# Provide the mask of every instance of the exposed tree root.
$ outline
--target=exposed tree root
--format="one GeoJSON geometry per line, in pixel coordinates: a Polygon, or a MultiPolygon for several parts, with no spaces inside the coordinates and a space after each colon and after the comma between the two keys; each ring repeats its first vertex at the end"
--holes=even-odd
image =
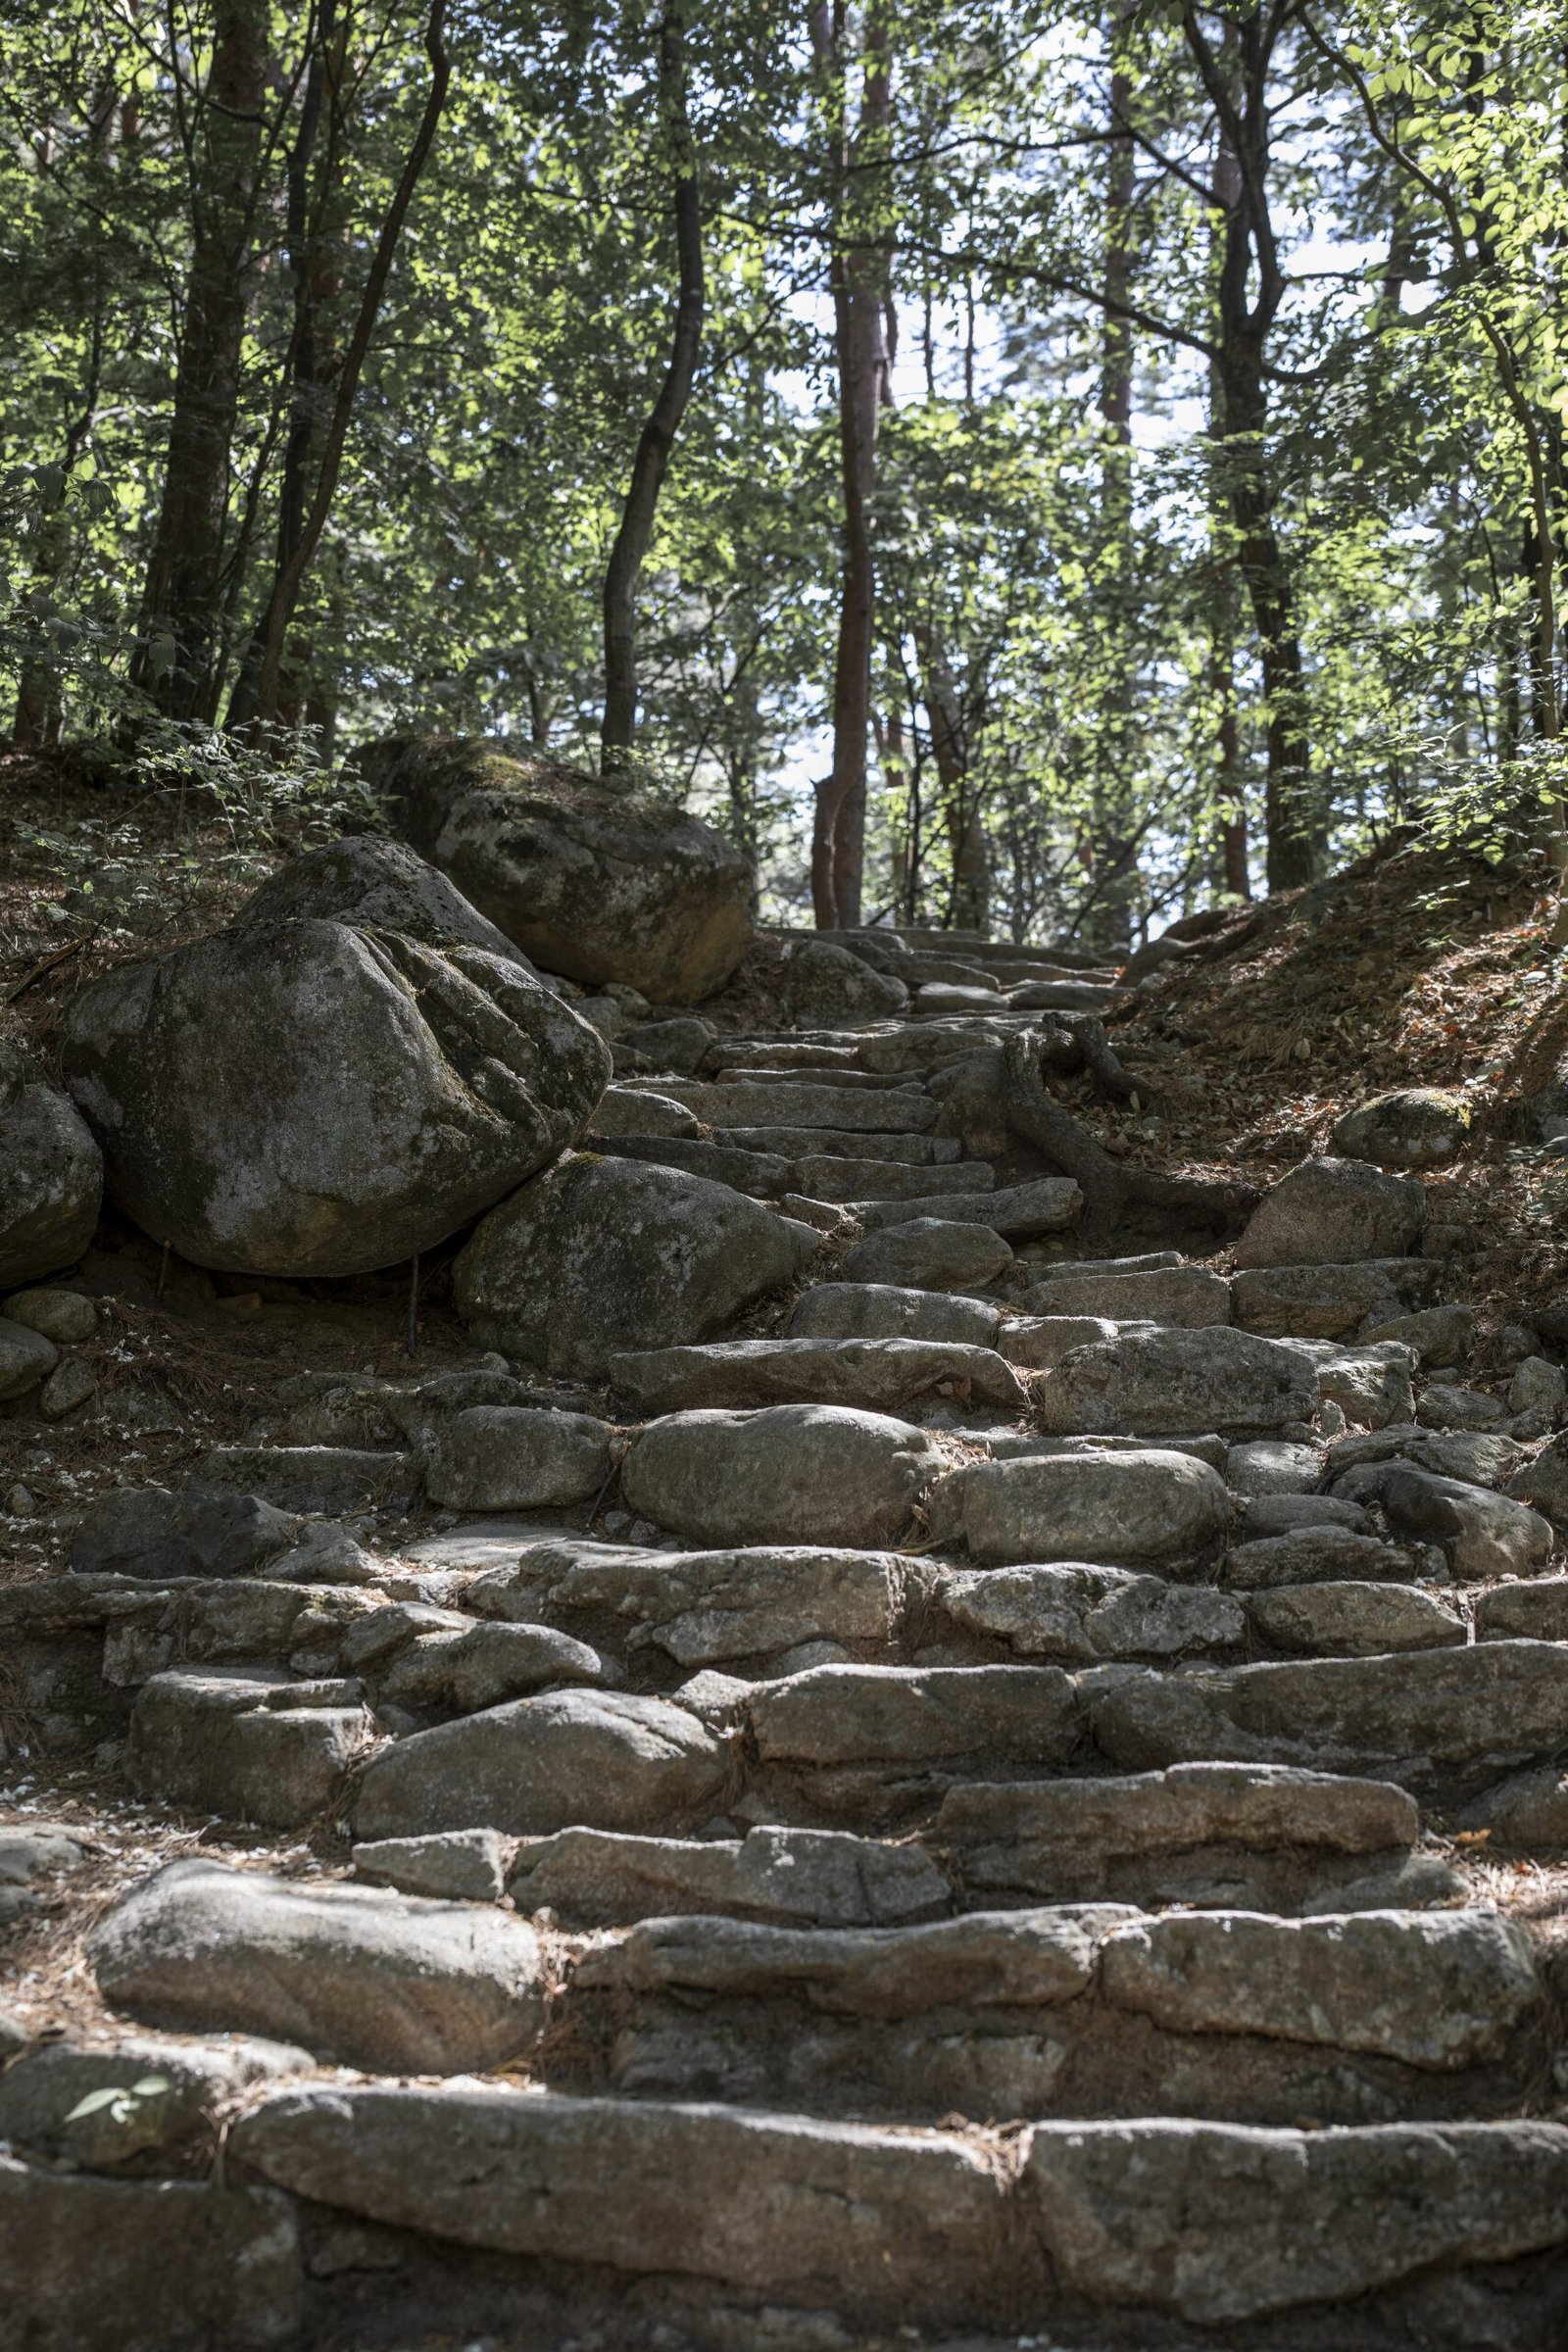
{"type": "Polygon", "coordinates": [[[1135,1093],[1135,1083],[1112,1054],[1101,1024],[1091,1016],[1080,1016],[1070,1024],[1056,1021],[1015,1036],[1002,1051],[1001,1104],[1010,1132],[1078,1183],[1086,1201],[1080,1230],[1088,1240],[1105,1239],[1131,1207],[1186,1213],[1222,1230],[1249,1214],[1260,1197],[1257,1188],[1239,1182],[1172,1177],[1115,1162],[1082,1124],[1052,1098],[1042,1071],[1089,1067],[1105,1091],[1126,1097],[1135,1093]],[[1086,1027],[1099,1037],[1084,1037],[1086,1027]]]}

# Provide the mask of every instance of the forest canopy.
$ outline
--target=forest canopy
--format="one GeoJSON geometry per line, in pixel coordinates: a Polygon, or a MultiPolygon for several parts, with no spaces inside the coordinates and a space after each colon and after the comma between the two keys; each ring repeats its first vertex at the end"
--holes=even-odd
{"type": "Polygon", "coordinates": [[[14,746],[144,778],[247,759],[276,773],[323,775],[360,740],[398,729],[495,735],[552,759],[642,775],[717,820],[759,859],[767,913],[835,928],[880,919],[1121,946],[1195,909],[1307,883],[1401,825],[1499,851],[1530,837],[1562,864],[1559,606],[1564,592],[1568,54],[1558,11],[1513,0],[1148,0],[1097,10],[1063,0],[817,0],[784,10],[730,0],[24,0],[0,32],[0,296],[6,313],[0,687],[14,746]]]}

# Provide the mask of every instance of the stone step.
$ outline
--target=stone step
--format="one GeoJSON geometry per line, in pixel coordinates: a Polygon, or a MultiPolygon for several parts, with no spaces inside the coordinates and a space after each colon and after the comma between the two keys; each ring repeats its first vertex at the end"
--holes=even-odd
{"type": "MultiPolygon", "coordinates": [[[[701,2103],[578,2098],[501,2085],[340,2084],[275,2091],[238,2121],[228,2144],[238,2174],[361,2219],[417,2233],[398,2293],[407,2302],[422,2237],[642,2281],[670,2277],[722,2290],[757,2327],[766,2310],[834,2311],[849,2328],[1082,2330],[1099,2314],[1121,2329],[1223,2328],[1248,2352],[1282,2343],[1281,2318],[1343,2304],[1379,2313],[1368,2346],[1417,2339],[1444,2352],[1474,2344],[1478,2321],[1523,2352],[1545,2352],[1563,2270],[1550,2256],[1568,2241],[1568,2128],[1532,2121],[1360,2126],[1330,2132],[1175,2121],[1040,2124],[1004,2137],[840,2123],[701,2103]]],[[[463,2276],[463,2255],[446,2254],[429,2281],[463,2276]]]]}
{"type": "Polygon", "coordinates": [[[940,1543],[963,1545],[976,1561],[996,1566],[1061,1560],[1171,1571],[1197,1569],[1217,1560],[1231,1533],[1234,1504],[1217,1471],[1182,1451],[1151,1447],[1068,1452],[971,1464],[951,1473],[930,1494],[931,1528],[940,1543]]]}
{"type": "Polygon", "coordinates": [[[913,1167],[951,1164],[963,1156],[959,1140],[923,1133],[904,1135],[893,1132],[860,1133],[809,1127],[714,1125],[713,1140],[727,1148],[796,1159],[809,1159],[828,1156],[851,1160],[906,1163],[913,1167]]]}
{"type": "Polygon", "coordinates": [[[867,1340],[793,1338],[659,1349],[612,1355],[609,1366],[612,1382],[645,1414],[663,1414],[720,1404],[737,1407],[805,1402],[862,1407],[879,1412],[902,1412],[915,1402],[952,1396],[1017,1416],[1029,1408],[1029,1390],[1014,1368],[991,1348],[908,1338],[867,1340]]]}
{"type": "MultiPolygon", "coordinates": [[[[1062,1230],[1075,1222],[1082,1207],[1082,1196],[1075,1182],[1064,1178],[1047,1178],[998,1189],[941,1196],[936,1194],[895,1201],[863,1197],[848,1203],[869,1231],[927,1217],[942,1221],[985,1225],[1009,1242],[1062,1230]]],[[[959,1163],[958,1174],[975,1163],[959,1163]]]]}
{"type": "Polygon", "coordinates": [[[846,1281],[926,1289],[938,1292],[968,1292],[996,1280],[1014,1261],[1010,1245],[992,1228],[934,1216],[887,1223],[881,1230],[870,1232],[846,1254],[841,1271],[846,1281]]]}
{"type": "Polygon", "coordinates": [[[721,1084],[693,1081],[670,1082],[660,1090],[688,1106],[709,1126],[776,1126],[843,1132],[910,1134],[924,1132],[935,1124],[939,1106],[922,1088],[908,1085],[888,1087],[841,1085],[824,1080],[812,1084],[789,1076],[774,1080],[752,1075],[721,1084]]]}
{"type": "Polygon", "coordinates": [[[904,1542],[914,1524],[914,1515],[952,1460],[951,1450],[934,1435],[893,1417],[834,1405],[783,1404],[753,1410],[708,1410],[673,1414],[646,1424],[631,1441],[620,1466],[621,1492],[629,1508],[662,1528],[702,1545],[796,1543],[869,1547],[904,1542]]]}
{"type": "Polygon", "coordinates": [[[941,1916],[955,1907],[954,1886],[935,1860],[917,1844],[886,1842],[843,1832],[758,1826],[743,1838],[681,1840],[568,1828],[551,1838],[519,1840],[507,1888],[520,1912],[547,1910],[566,1929],[601,1929],[686,1913],[801,1927],[882,1927],[941,1916]]]}
{"type": "Polygon", "coordinates": [[[1036,1396],[1044,1428],[1062,1433],[1157,1436],[1201,1430],[1246,1435],[1310,1422],[1319,1402],[1316,1375],[1294,1348],[1254,1335],[1220,1326],[1204,1330],[1167,1329],[1123,1335],[1078,1348],[1037,1382],[1036,1396]]]}
{"type": "Polygon", "coordinates": [[[922,2121],[956,2115],[982,2120],[1012,2106],[1035,2118],[1189,2113],[1233,2122],[1275,2124],[1306,2102],[1324,2123],[1347,2123],[1374,2108],[1386,2119],[1508,2111],[1543,2061],[1546,2043],[1544,1989],[1524,1929],[1488,1911],[1319,1914],[1300,1919],[1222,1910],[1150,1917],[1115,1904],[969,1912],[956,1919],[882,1929],[792,1928],[701,1916],[656,1918],[582,1953],[564,2001],[572,2034],[561,2068],[539,2059],[558,2086],[666,2098],[706,2096],[922,2121]]]}
{"type": "Polygon", "coordinates": [[[720,1141],[673,1136],[635,1134],[601,1138],[604,1149],[620,1156],[681,1169],[761,1199],[774,1200],[795,1192],[819,1200],[946,1197],[950,1193],[967,1199],[994,1181],[994,1170],[980,1161],[930,1165],[828,1154],[792,1159],[734,1148],[720,1141]]]}
{"type": "Polygon", "coordinates": [[[1146,1320],[1167,1326],[1197,1329],[1232,1322],[1230,1283],[1208,1268],[1176,1264],[1169,1267],[1099,1273],[1078,1269],[1070,1273],[1050,1271],[1018,1301],[1041,1315],[1099,1315],[1114,1321],[1146,1320]]]}
{"type": "Polygon", "coordinates": [[[1440,1261],[1404,1257],[1337,1265],[1318,1264],[1245,1269],[1231,1277],[1232,1317],[1240,1327],[1268,1336],[1293,1336],[1331,1339],[1351,1338],[1366,1324],[1385,1324],[1416,1308],[1430,1305],[1444,1276],[1440,1261]]]}
{"type": "MultiPolygon", "coordinates": [[[[839,1341],[909,1339],[949,1342],[987,1348],[998,1343],[1004,1310],[998,1303],[960,1294],[944,1295],[910,1287],[854,1282],[816,1284],[801,1294],[791,1313],[789,1337],[839,1341]]],[[[1008,1361],[1028,1361],[1009,1354],[1008,1361]]]]}

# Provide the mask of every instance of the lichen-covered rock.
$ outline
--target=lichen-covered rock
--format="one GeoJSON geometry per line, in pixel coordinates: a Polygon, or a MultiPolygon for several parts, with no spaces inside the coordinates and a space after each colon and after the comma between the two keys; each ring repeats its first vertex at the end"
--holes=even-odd
{"type": "Polygon", "coordinates": [[[261,886],[237,919],[243,924],[327,917],[363,928],[392,930],[435,948],[471,947],[532,969],[512,941],[466,900],[445,875],[405,843],[364,836],[334,841],[294,858],[261,886]]]}
{"type": "Polygon", "coordinates": [[[908,1004],[908,991],[900,979],[874,969],[858,956],[828,941],[808,940],[796,945],[787,957],[779,989],[788,1017],[799,1026],[833,1028],[866,1025],[900,1014],[908,1004]]]}
{"type": "Polygon", "coordinates": [[[98,1218],[103,1186],[103,1163],[99,1149],[77,1110],[24,1055],[0,1044],[0,1287],[24,1284],[72,1263],[90,1243],[98,1218]]]}
{"type": "Polygon", "coordinates": [[[73,999],[64,1023],[67,1082],[104,1145],[112,1195],[150,1235],[201,1266],[284,1276],[341,1275],[395,1263],[445,1239],[550,1160],[579,1134],[610,1076],[610,1053],[596,1033],[517,965],[468,948],[444,953],[393,932],[363,931],[332,920],[248,925],[111,972],[73,999]]]}
{"type": "Polygon", "coordinates": [[[1250,1218],[1235,1250],[1239,1268],[1331,1266],[1405,1255],[1419,1241],[1426,1222],[1426,1197],[1418,1180],[1391,1176],[1361,1160],[1320,1157],[1303,1160],[1271,1189],[1250,1218]]]}
{"type": "Polygon", "coordinates": [[[584,1153],[569,1155],[485,1216],[455,1263],[454,1296],[458,1310],[482,1344],[570,1377],[601,1375],[612,1352],[702,1341],[755,1300],[795,1281],[820,1243],[816,1232],[712,1181],[655,1164],[584,1153]]]}
{"type": "Polygon", "coordinates": [[[392,739],[368,747],[358,760],[403,837],[449,877],[476,908],[545,968],[583,982],[627,984],[655,1003],[698,1000],[721,987],[752,942],[752,873],[747,859],[724,836],[667,800],[535,757],[515,757],[478,741],[392,739]]]}
{"type": "Polygon", "coordinates": [[[1461,1092],[1431,1088],[1413,1088],[1383,1095],[1348,1112],[1336,1125],[1332,1139],[1334,1152],[1348,1158],[1371,1162],[1385,1169],[1421,1170],[1441,1166],[1453,1159],[1467,1139],[1472,1123],[1472,1106],[1461,1092]]]}

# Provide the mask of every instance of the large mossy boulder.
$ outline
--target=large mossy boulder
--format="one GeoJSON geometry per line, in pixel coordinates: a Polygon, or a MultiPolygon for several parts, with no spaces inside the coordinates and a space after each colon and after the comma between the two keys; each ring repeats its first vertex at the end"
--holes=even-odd
{"type": "Polygon", "coordinates": [[[0,1290],[23,1285],[74,1263],[91,1241],[98,1219],[103,1186],[103,1161],[97,1145],[76,1109],[22,1053],[0,1044],[0,1290]]]}
{"type": "Polygon", "coordinates": [[[263,883],[237,920],[244,924],[327,917],[361,927],[391,930],[437,948],[471,947],[531,968],[511,940],[472,906],[444,875],[405,843],[368,835],[337,840],[295,858],[263,883]]]}
{"type": "Polygon", "coordinates": [[[73,1096],[103,1147],[111,1195],[150,1236],[200,1266],[273,1276],[341,1276],[392,1264],[442,1242],[544,1166],[580,1133],[610,1078],[611,1053],[597,1032],[516,964],[469,948],[443,952],[402,935],[324,920],[248,924],[108,974],[73,1000],[64,1024],[63,1061],[73,1096]]]}
{"type": "Polygon", "coordinates": [[[449,878],[475,907],[542,968],[593,985],[621,983],[660,1003],[697,1001],[718,989],[738,966],[753,937],[751,866],[720,832],[650,791],[474,740],[391,738],[362,750],[356,763],[380,798],[394,830],[449,878]]]}
{"type": "Polygon", "coordinates": [[[565,1156],[484,1217],[460,1255],[454,1271],[454,1303],[480,1343],[568,1377],[603,1377],[613,1352],[705,1340],[760,1298],[796,1281],[821,1243],[817,1232],[715,1182],[661,1165],[583,1153],[565,1156]]]}

